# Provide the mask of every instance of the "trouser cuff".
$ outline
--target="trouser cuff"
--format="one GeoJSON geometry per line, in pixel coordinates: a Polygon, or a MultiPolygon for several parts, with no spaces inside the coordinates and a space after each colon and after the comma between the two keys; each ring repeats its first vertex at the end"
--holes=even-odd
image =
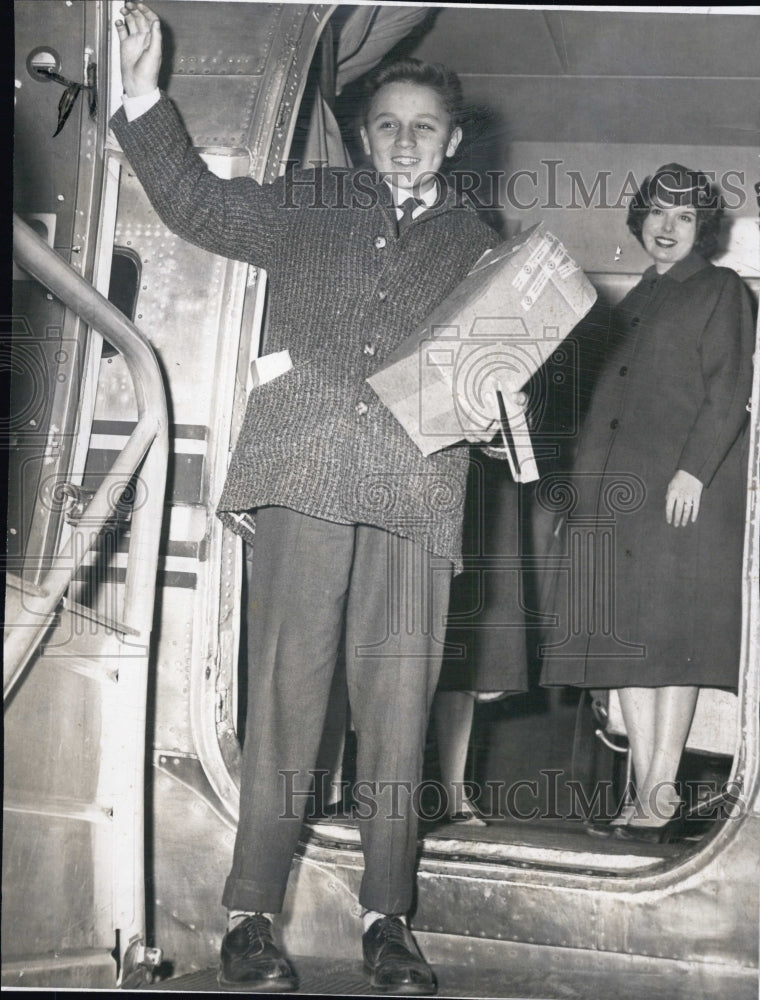
{"type": "Polygon", "coordinates": [[[226,881],[222,899],[222,905],[229,910],[238,910],[250,912],[279,913],[282,909],[284,894],[284,888],[277,886],[263,886],[259,883],[247,880],[229,876],[226,881]]]}

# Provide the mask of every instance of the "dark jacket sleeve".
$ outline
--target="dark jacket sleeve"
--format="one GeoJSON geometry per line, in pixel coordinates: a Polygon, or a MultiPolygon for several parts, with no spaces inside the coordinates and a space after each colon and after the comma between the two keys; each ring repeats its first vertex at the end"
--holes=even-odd
{"type": "Polygon", "coordinates": [[[748,419],[747,408],[752,386],[752,360],[754,341],[754,325],[752,304],[748,290],[736,273],[726,268],[720,268],[723,282],[713,310],[703,329],[700,345],[704,398],[681,453],[678,468],[690,473],[707,487],[748,419]]]}
{"type": "Polygon", "coordinates": [[[282,180],[270,185],[262,185],[248,177],[222,179],[211,172],[196,152],[172,102],[162,93],[159,102],[129,123],[122,107],[113,115],[110,125],[153,206],[166,226],[178,235],[210,252],[270,269],[274,265],[278,247],[288,223],[289,211],[283,210],[284,186],[282,180]]]}

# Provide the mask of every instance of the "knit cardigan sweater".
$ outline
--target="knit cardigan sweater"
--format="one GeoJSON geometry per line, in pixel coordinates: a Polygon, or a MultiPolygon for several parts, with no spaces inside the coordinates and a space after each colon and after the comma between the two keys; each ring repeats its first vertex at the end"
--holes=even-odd
{"type": "Polygon", "coordinates": [[[252,391],[217,512],[226,524],[250,540],[250,509],[276,504],[333,522],[369,524],[412,539],[461,568],[462,517],[469,460],[466,444],[424,457],[365,380],[463,278],[482,252],[499,240],[468,205],[457,204],[453,190],[398,235],[389,187],[370,170],[324,170],[290,174],[264,186],[247,177],[224,180],[210,172],[195,151],[172,103],[162,94],[159,103],[130,123],[120,108],[110,124],[158,215],[173,232],[208,251],[267,269],[269,284],[268,351],[289,350],[294,368],[252,391]]]}

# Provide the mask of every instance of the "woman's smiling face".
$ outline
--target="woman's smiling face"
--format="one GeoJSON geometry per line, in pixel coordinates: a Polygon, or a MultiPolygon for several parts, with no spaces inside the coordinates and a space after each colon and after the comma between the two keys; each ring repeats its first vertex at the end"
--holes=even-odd
{"type": "Polygon", "coordinates": [[[664,273],[676,262],[686,257],[693,248],[697,235],[697,210],[690,206],[676,207],[666,207],[653,203],[643,223],[641,233],[643,245],[654,261],[658,273],[664,273]]]}
{"type": "Polygon", "coordinates": [[[453,155],[461,139],[461,128],[450,128],[450,117],[440,96],[433,88],[406,81],[398,81],[384,85],[374,96],[368,112],[366,125],[360,129],[365,153],[369,155],[375,168],[399,188],[417,193],[434,183],[433,174],[440,169],[444,157],[453,155]]]}

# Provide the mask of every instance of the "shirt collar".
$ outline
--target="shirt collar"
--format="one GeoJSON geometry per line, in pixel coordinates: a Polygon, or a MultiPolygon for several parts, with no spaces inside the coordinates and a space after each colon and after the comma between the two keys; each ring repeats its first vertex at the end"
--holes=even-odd
{"type": "MultiPolygon", "coordinates": [[[[436,183],[423,192],[416,196],[418,201],[426,208],[430,208],[440,203],[440,192],[439,183],[437,180],[436,183]]],[[[397,209],[410,197],[408,190],[399,188],[393,184],[388,178],[383,178],[384,182],[390,190],[393,203],[397,209]]]]}

